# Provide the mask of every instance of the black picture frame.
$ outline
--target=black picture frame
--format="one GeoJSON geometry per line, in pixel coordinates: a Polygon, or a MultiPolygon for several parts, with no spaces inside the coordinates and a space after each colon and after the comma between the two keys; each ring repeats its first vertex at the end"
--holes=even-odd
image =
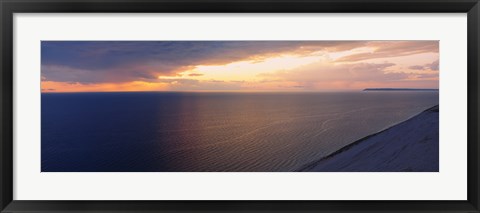
{"type": "Polygon", "coordinates": [[[0,0],[1,14],[1,55],[0,59],[1,69],[1,103],[0,184],[0,206],[1,212],[164,212],[306,212],[460,212],[480,212],[479,203],[479,148],[478,141],[480,132],[478,126],[479,116],[478,111],[479,93],[479,20],[480,6],[478,0],[338,0],[237,0],[224,1],[220,0],[82,0],[0,0]],[[13,13],[111,13],[124,12],[161,13],[186,12],[201,13],[205,12],[218,13],[245,13],[249,12],[282,13],[391,13],[468,13],[468,181],[468,199],[464,201],[19,201],[13,200],[13,160],[12,156],[13,138],[13,72],[13,13]]]}

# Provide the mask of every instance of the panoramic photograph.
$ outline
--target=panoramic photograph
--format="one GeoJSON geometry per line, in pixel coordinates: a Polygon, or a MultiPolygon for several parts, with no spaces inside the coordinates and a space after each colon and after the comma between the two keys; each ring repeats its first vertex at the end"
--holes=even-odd
{"type": "Polygon", "coordinates": [[[288,41],[41,41],[41,172],[439,172],[439,41],[428,40],[288,41]]]}

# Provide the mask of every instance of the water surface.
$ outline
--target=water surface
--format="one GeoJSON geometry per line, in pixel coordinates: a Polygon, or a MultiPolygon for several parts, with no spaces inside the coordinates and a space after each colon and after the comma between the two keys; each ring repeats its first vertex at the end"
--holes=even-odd
{"type": "Polygon", "coordinates": [[[192,172],[209,171],[220,172],[224,171],[245,172],[282,172],[293,171],[308,163],[327,155],[354,141],[405,120],[438,103],[438,92],[400,91],[387,92],[309,93],[178,93],[156,92],[108,93],[42,93],[41,125],[41,152],[42,172],[192,172]]]}

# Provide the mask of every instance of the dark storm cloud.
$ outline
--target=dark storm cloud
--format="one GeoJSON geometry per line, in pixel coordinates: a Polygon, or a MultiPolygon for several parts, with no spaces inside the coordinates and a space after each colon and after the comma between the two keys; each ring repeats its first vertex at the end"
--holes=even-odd
{"type": "Polygon", "coordinates": [[[174,76],[177,72],[192,68],[197,65],[216,65],[225,64],[241,60],[261,60],[266,57],[277,55],[284,53],[307,54],[318,50],[339,51],[352,49],[365,45],[365,41],[42,41],[42,76],[51,81],[88,83],[111,82],[122,82],[138,80],[147,81],[155,81],[159,75],[167,75],[174,76]]]}

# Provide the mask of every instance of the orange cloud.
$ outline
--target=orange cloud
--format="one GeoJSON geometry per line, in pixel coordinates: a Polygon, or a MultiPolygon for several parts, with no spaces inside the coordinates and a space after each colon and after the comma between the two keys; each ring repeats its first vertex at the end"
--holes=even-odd
{"type": "Polygon", "coordinates": [[[121,83],[94,83],[90,84],[72,83],[62,82],[46,81],[42,81],[41,84],[42,92],[95,92],[102,91],[106,92],[123,91],[160,91],[167,90],[168,87],[166,83],[156,83],[137,81],[121,83]]]}

